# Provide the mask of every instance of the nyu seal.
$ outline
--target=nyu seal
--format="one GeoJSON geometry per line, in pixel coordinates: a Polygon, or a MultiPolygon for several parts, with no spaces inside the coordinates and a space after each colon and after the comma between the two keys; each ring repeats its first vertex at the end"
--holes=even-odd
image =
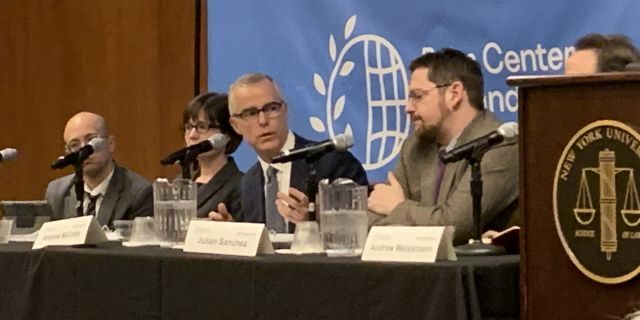
{"type": "Polygon", "coordinates": [[[598,282],[610,284],[620,283],[628,280],[640,273],[640,200],[638,194],[638,176],[640,169],[640,134],[628,125],[614,120],[604,120],[591,123],[576,133],[565,148],[557,166],[554,183],[554,215],[558,233],[567,254],[576,267],[588,277],[598,282]]]}

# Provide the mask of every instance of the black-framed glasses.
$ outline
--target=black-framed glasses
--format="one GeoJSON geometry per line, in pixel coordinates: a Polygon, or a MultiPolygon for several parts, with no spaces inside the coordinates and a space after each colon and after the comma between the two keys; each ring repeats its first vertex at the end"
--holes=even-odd
{"type": "Polygon", "coordinates": [[[437,89],[447,87],[452,85],[452,83],[449,83],[445,84],[441,84],[425,90],[418,89],[414,90],[411,90],[408,95],[408,100],[411,102],[415,102],[419,101],[427,94],[431,91],[435,89],[437,89]]]}
{"type": "Polygon", "coordinates": [[[209,131],[213,129],[218,129],[219,127],[215,125],[208,122],[199,121],[195,123],[188,122],[182,125],[182,129],[185,133],[190,132],[195,128],[198,133],[201,134],[207,133],[209,131]]]}
{"type": "Polygon", "coordinates": [[[246,108],[239,113],[233,114],[230,116],[240,118],[246,121],[257,121],[260,112],[263,112],[267,118],[273,119],[278,117],[281,113],[285,104],[285,101],[274,101],[264,104],[261,108],[253,107],[246,108]]]}
{"type": "Polygon", "coordinates": [[[107,137],[102,136],[98,134],[89,134],[85,136],[80,138],[75,138],[66,143],[64,147],[66,151],[70,153],[79,151],[81,148],[95,138],[102,138],[106,139],[107,137]]]}

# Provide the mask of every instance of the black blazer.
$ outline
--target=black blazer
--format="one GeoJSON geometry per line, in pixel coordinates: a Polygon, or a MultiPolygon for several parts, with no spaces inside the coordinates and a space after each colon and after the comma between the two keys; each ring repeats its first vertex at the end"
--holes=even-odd
{"type": "Polygon", "coordinates": [[[227,162],[222,168],[210,181],[203,185],[198,187],[197,194],[197,217],[207,217],[210,211],[217,211],[217,207],[219,203],[224,203],[231,214],[240,211],[240,182],[243,174],[238,168],[233,158],[229,157],[227,162]]]}
{"type": "MultiPolygon", "coordinates": [[[[247,222],[264,223],[266,219],[265,214],[264,177],[262,169],[258,161],[255,165],[250,168],[242,178],[241,183],[241,195],[242,199],[241,203],[242,207],[239,214],[234,214],[234,220],[242,222],[247,222]]],[[[321,157],[316,163],[316,178],[319,180],[327,178],[331,180],[338,178],[349,178],[361,185],[368,185],[366,173],[361,163],[349,152],[340,152],[332,151],[321,157]]],[[[307,190],[307,178],[309,174],[307,166],[304,160],[298,160],[292,162],[290,186],[304,192],[307,190]]],[[[301,148],[314,143],[295,134],[295,143],[294,148],[301,148]]]]}

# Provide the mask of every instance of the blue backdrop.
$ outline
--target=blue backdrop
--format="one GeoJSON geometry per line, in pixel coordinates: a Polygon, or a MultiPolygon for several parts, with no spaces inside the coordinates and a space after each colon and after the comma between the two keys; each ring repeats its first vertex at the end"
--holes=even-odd
{"type": "MultiPolygon", "coordinates": [[[[424,52],[445,47],[452,47],[466,52],[481,64],[485,78],[485,106],[506,122],[517,119],[517,92],[505,84],[505,79],[512,75],[562,73],[564,58],[573,50],[572,45],[578,37],[590,32],[627,34],[637,45],[640,38],[640,2],[632,0],[620,1],[494,1],[354,0],[309,1],[293,0],[209,0],[208,4],[209,90],[226,92],[230,83],[246,72],[262,72],[273,76],[279,84],[289,105],[290,128],[311,140],[322,140],[344,131],[353,133],[355,145],[351,151],[365,166],[371,181],[385,181],[387,171],[393,168],[403,139],[410,133],[411,127],[404,111],[408,76],[407,68],[410,61],[424,52]]],[[[256,161],[256,154],[244,143],[234,156],[244,171],[256,161]]]]}

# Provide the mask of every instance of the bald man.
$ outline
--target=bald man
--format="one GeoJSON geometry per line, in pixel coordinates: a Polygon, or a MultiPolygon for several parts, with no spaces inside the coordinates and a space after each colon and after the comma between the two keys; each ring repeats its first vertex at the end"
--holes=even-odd
{"type": "MultiPolygon", "coordinates": [[[[94,138],[101,137],[107,140],[107,147],[103,150],[92,154],[83,164],[84,193],[83,208],[83,215],[95,215],[100,225],[112,226],[113,220],[128,220],[138,216],[149,216],[153,214],[153,205],[152,190],[149,182],[141,176],[117,165],[111,157],[116,145],[114,136],[110,134],[105,119],[99,115],[88,112],[80,112],[72,117],[67,123],[63,135],[66,153],[75,152],[94,138]]],[[[74,173],[50,182],[47,188],[45,198],[52,208],[54,220],[74,217],[78,217],[77,208],[79,202],[73,189],[74,183],[74,173]]]]}

